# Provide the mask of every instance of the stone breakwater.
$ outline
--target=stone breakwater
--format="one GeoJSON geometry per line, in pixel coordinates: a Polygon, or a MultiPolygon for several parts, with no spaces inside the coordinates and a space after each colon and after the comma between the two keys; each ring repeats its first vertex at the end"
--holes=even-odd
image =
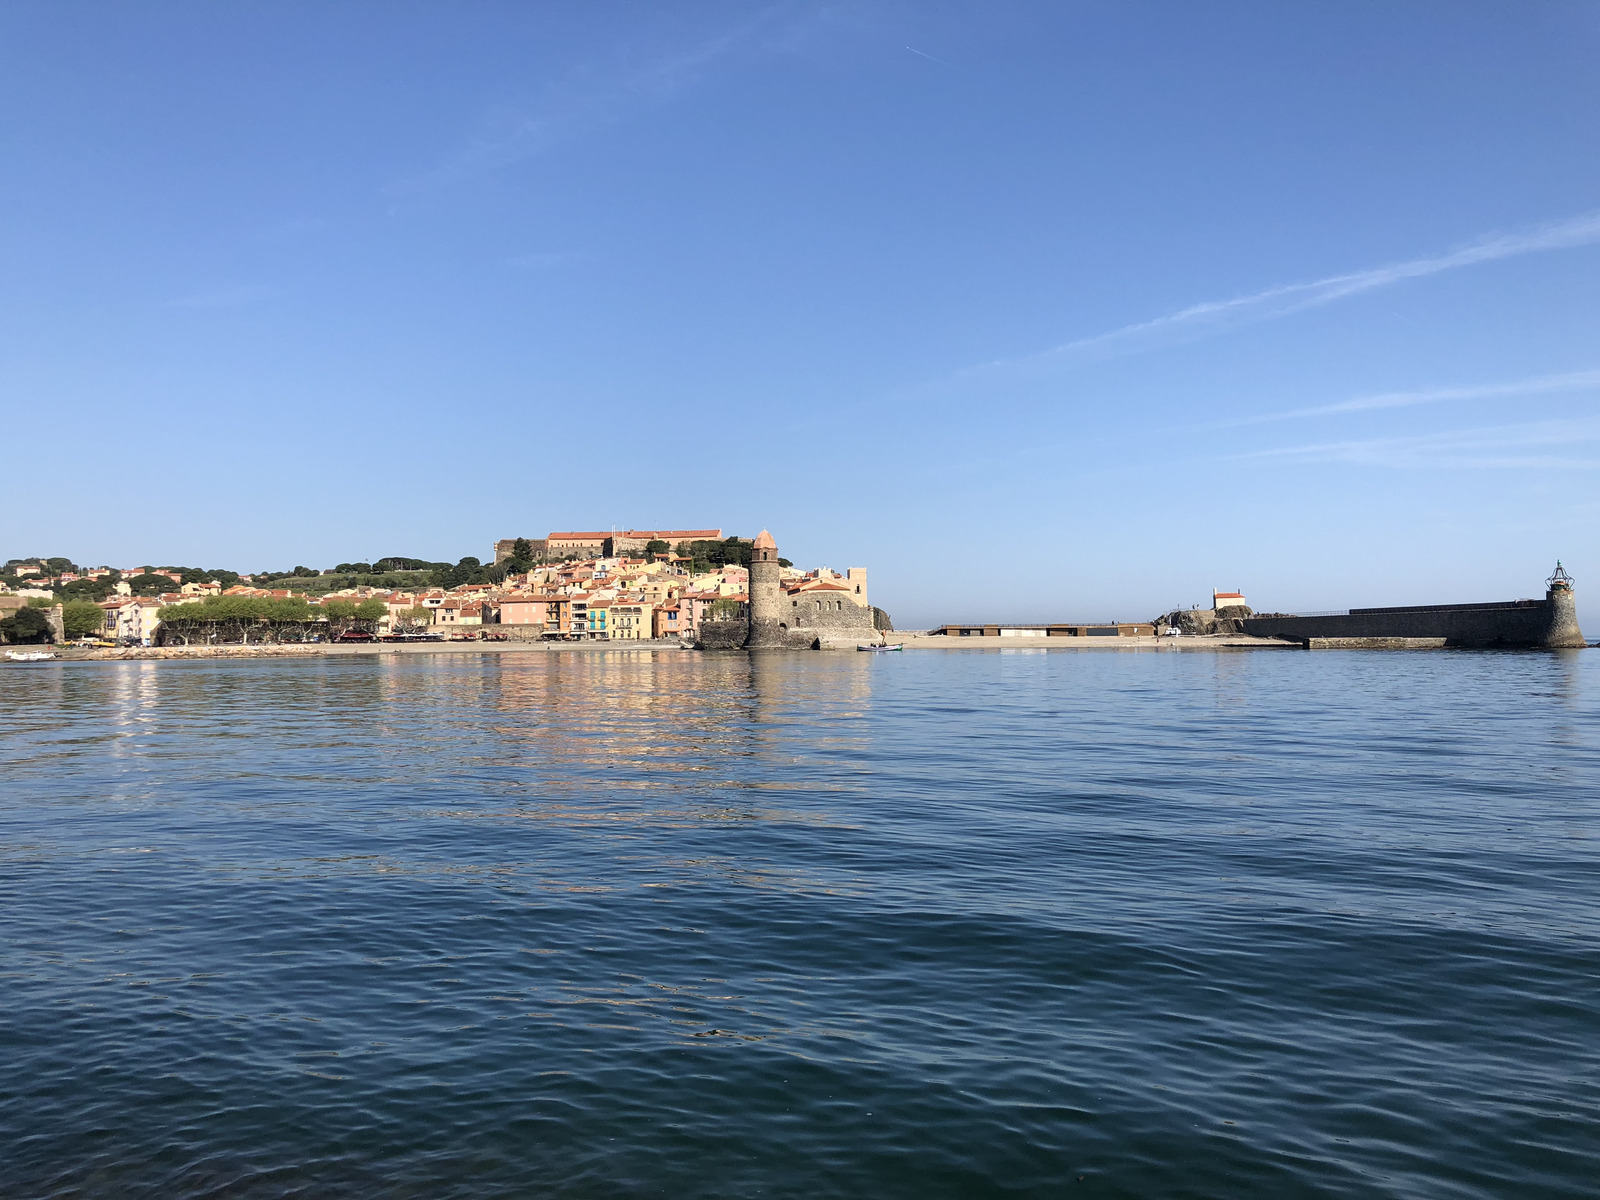
{"type": "Polygon", "coordinates": [[[261,645],[228,645],[196,647],[134,647],[87,650],[57,649],[57,657],[63,660],[106,661],[195,659],[304,657],[343,652],[343,648],[323,646],[261,645]]]}
{"type": "Polygon", "coordinates": [[[1571,590],[1553,588],[1544,599],[1469,604],[1353,609],[1347,613],[1313,616],[1249,616],[1238,622],[1242,632],[1256,636],[1294,640],[1307,644],[1331,639],[1347,642],[1362,640],[1370,642],[1427,639],[1446,646],[1479,648],[1500,647],[1554,648],[1579,647],[1587,645],[1577,623],[1571,590]]]}

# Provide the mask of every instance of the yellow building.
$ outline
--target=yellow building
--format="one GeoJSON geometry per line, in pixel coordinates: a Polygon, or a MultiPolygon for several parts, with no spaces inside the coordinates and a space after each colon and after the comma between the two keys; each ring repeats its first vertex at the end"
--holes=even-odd
{"type": "Polygon", "coordinates": [[[653,636],[653,613],[656,605],[648,602],[625,602],[615,601],[610,605],[610,640],[650,640],[653,636]]]}

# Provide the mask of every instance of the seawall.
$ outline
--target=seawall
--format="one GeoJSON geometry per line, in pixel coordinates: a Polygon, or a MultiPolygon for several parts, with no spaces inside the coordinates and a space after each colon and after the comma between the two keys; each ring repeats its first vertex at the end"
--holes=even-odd
{"type": "Polygon", "coordinates": [[[1240,621],[1242,632],[1253,636],[1306,641],[1328,639],[1429,639],[1450,647],[1552,647],[1585,645],[1572,610],[1571,591],[1563,591],[1542,599],[1470,604],[1353,609],[1343,614],[1304,616],[1253,616],[1240,621]]]}

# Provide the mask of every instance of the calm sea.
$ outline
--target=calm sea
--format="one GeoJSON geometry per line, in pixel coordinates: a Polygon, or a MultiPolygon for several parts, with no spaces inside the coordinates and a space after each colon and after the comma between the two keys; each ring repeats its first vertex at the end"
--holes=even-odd
{"type": "Polygon", "coordinates": [[[0,669],[0,1195],[108,1197],[1594,1197],[1600,1181],[1600,653],[1063,652],[963,650],[898,655],[611,652],[398,654],[294,660],[50,664],[0,669]]]}

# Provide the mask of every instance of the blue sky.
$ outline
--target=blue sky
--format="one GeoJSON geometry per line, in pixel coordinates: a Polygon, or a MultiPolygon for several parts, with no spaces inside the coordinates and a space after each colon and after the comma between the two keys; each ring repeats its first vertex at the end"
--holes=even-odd
{"type": "Polygon", "coordinates": [[[872,568],[875,599],[900,620],[1141,618],[1237,585],[1265,609],[1535,596],[1558,555],[1577,576],[1585,622],[1600,627],[1600,5],[1550,3],[1337,4],[89,4],[13,2],[0,9],[0,391],[12,452],[0,469],[1,553],[275,569],[383,556],[485,557],[494,538],[571,527],[767,526],[798,563],[872,568]]]}

